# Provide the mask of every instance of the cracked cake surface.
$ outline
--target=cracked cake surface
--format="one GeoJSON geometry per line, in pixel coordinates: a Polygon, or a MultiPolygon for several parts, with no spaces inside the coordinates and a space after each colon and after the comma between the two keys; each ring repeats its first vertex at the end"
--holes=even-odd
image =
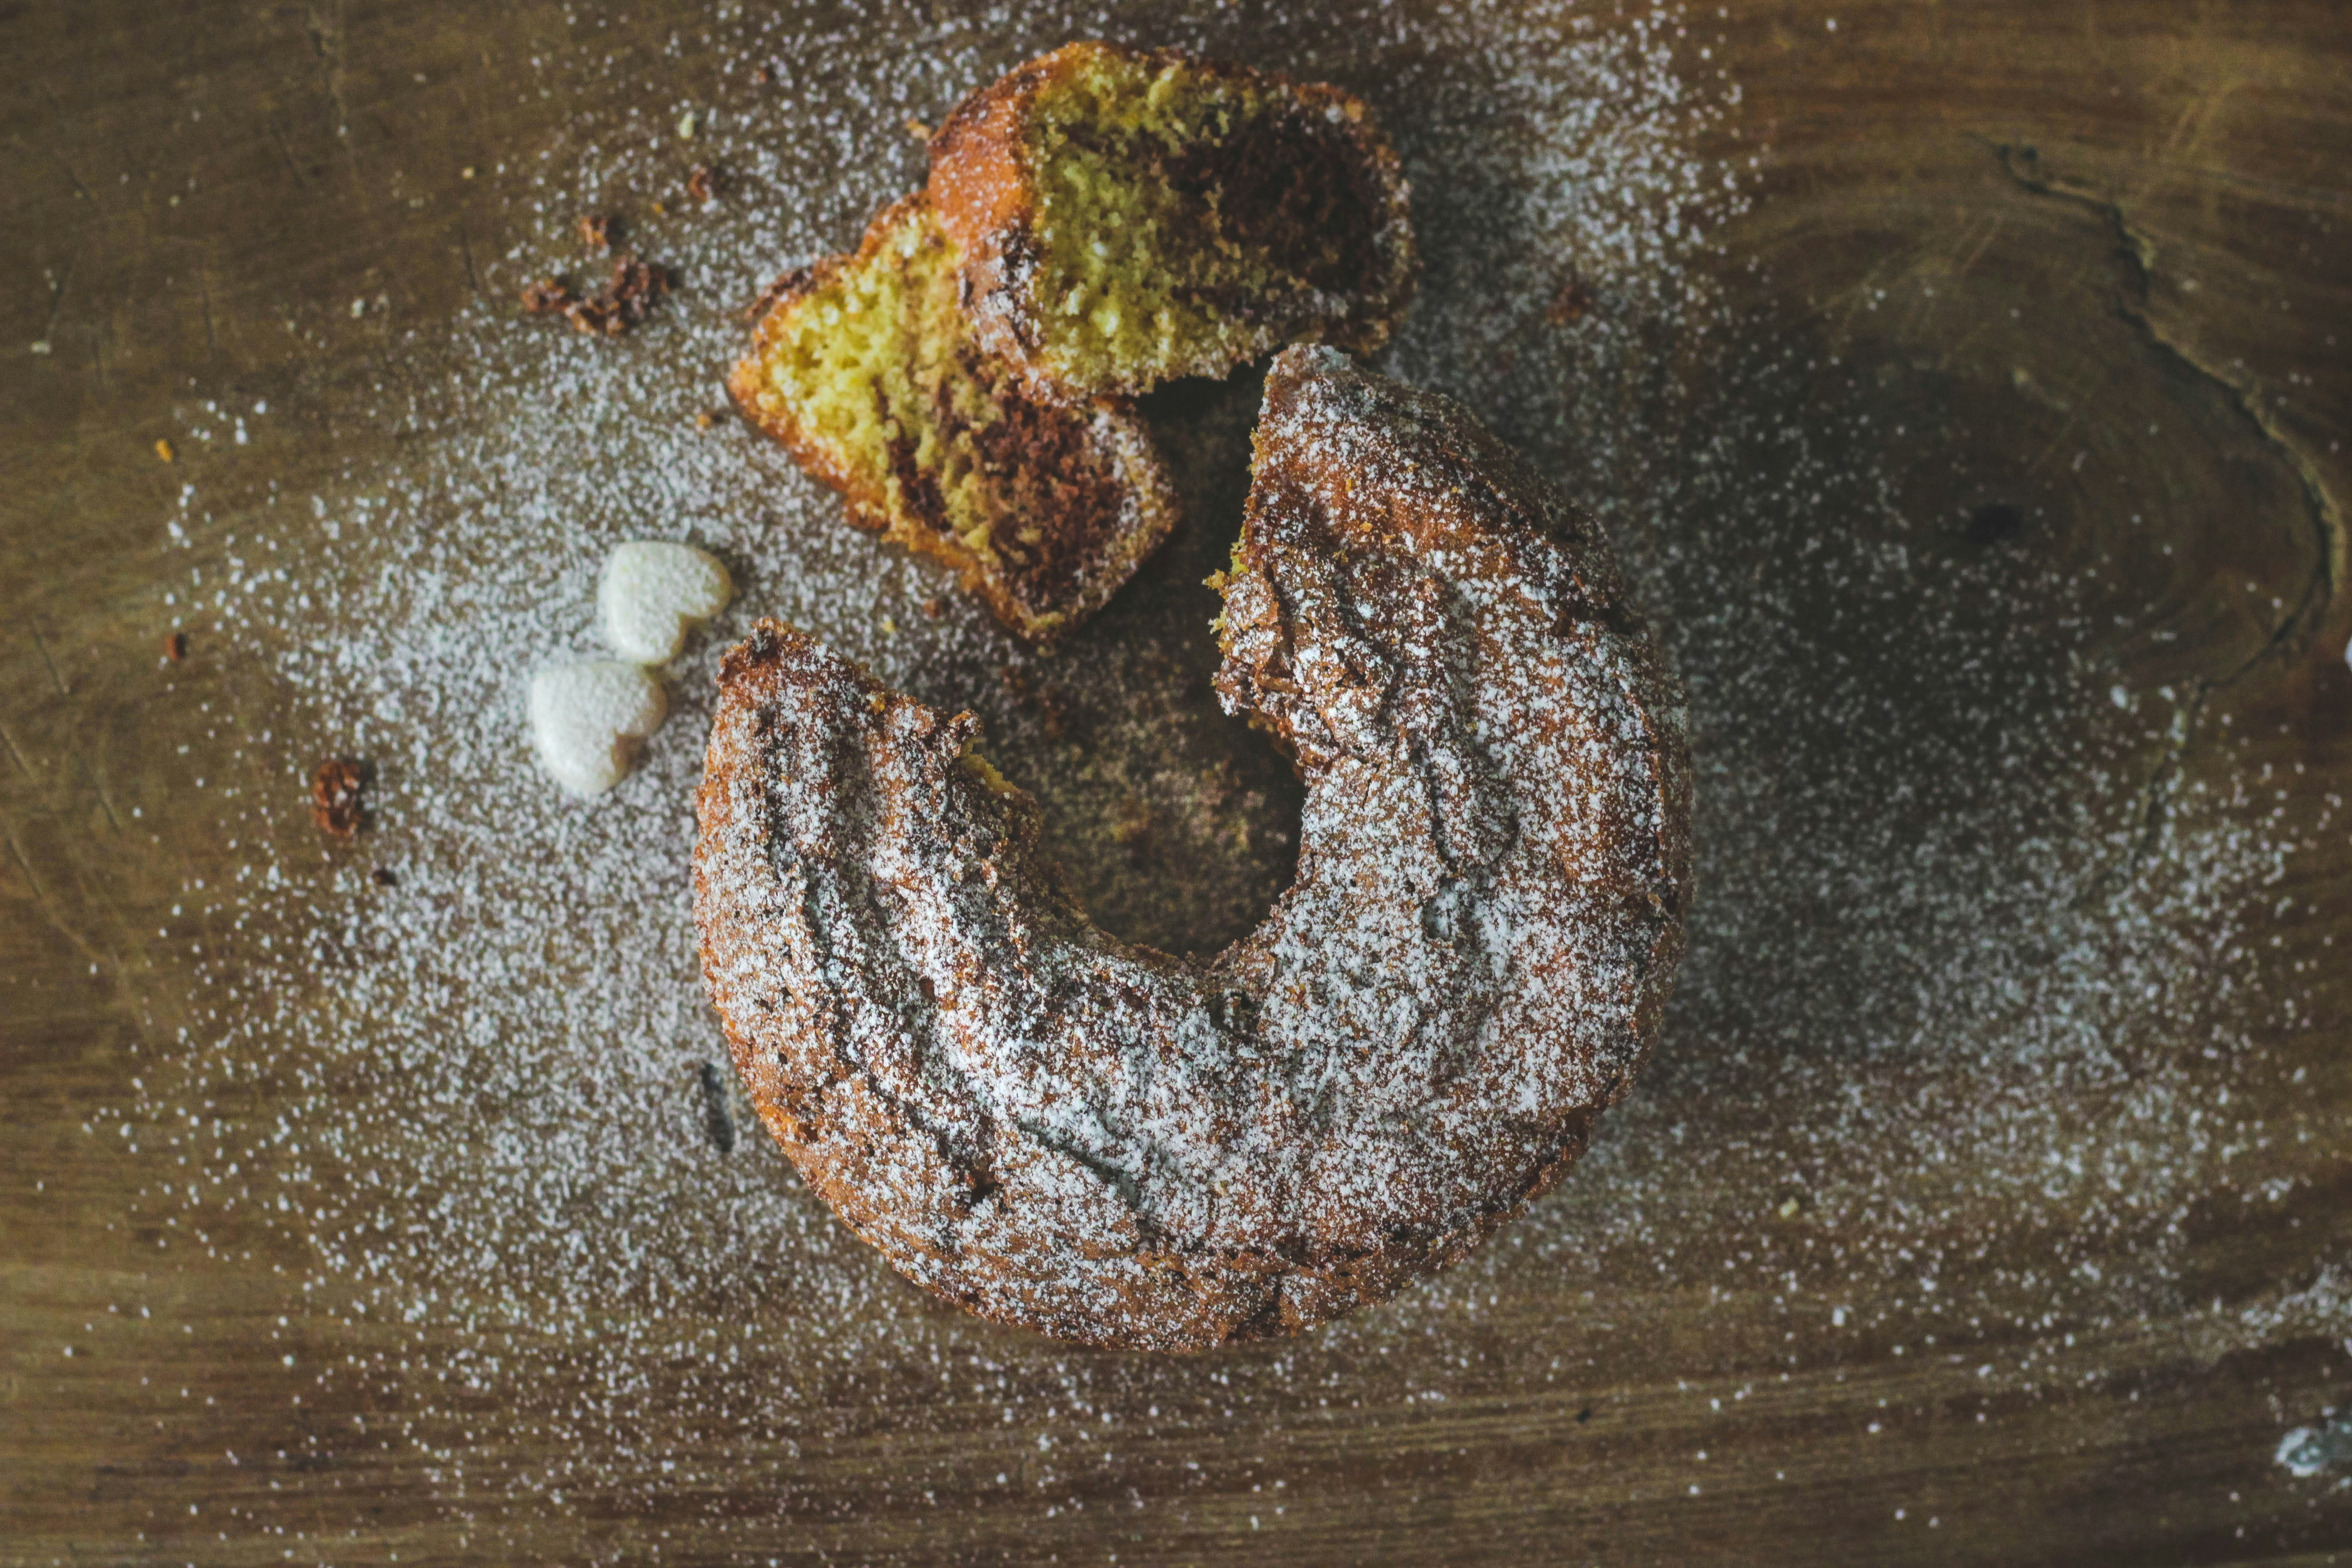
{"type": "Polygon", "coordinates": [[[1293,754],[1307,782],[1297,879],[1256,929],[1207,961],[1129,945],[1095,926],[1039,847],[1037,807],[977,753],[978,721],[901,696],[798,630],[770,621],[728,655],[698,805],[695,884],[706,975],[753,1104],[803,1175],[845,1221],[913,1280],[985,1316],[1090,1343],[1181,1352],[1299,1331],[1452,1263],[1557,1180],[1581,1152],[1597,1112],[1624,1093],[1654,1034],[1684,940],[1691,781],[1679,695],[1623,594],[1598,528],[1449,401],[1371,375],[1332,349],[1291,349],[1268,376],[1245,525],[1223,588],[1221,696],[1293,754]]]}

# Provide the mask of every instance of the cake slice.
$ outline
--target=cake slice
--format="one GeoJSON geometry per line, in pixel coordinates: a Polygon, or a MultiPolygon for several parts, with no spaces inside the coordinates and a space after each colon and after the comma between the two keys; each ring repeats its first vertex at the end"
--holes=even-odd
{"type": "Polygon", "coordinates": [[[1031,641],[1050,642],[1098,609],[1164,537],[1180,514],[1171,485],[1142,420],[1125,399],[1062,397],[1026,386],[1013,367],[981,346],[960,304],[956,250],[919,193],[885,209],[853,256],[829,258],[780,279],[756,330],[754,348],[730,376],[730,391],[750,419],[785,446],[808,472],[845,494],[852,521],[950,564],[1010,628],[1031,641]]]}
{"type": "Polygon", "coordinates": [[[967,304],[983,343],[1021,364],[1033,382],[1077,395],[1137,394],[1178,375],[1219,376],[1287,342],[1321,342],[1367,354],[1384,344],[1413,291],[1416,258],[1401,164],[1360,100],[1329,84],[1294,84],[1280,77],[1171,51],[1145,53],[1081,41],[1029,62],[964,100],[931,141],[929,190],[944,228],[961,250],[967,304]]]}

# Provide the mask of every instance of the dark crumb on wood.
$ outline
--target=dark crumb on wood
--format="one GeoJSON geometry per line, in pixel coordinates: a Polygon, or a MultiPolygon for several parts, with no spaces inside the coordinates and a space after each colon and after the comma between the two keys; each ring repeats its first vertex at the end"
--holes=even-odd
{"type": "Polygon", "coordinates": [[[533,282],[522,290],[520,300],[526,313],[535,315],[563,313],[574,303],[574,297],[567,283],[559,279],[550,277],[533,282]]]}
{"type": "Polygon", "coordinates": [[[398,883],[397,875],[388,868],[378,867],[371,872],[371,881],[376,886],[387,888],[396,887],[398,883]]]}
{"type": "Polygon", "coordinates": [[[1572,324],[1584,317],[1592,306],[1593,297],[1591,288],[1583,279],[1571,274],[1563,282],[1545,311],[1545,320],[1554,325],[1564,326],[1572,324]]]}
{"type": "Polygon", "coordinates": [[[582,332],[618,337],[626,331],[627,324],[614,309],[611,300],[600,295],[573,302],[563,313],[574,328],[582,332]]]}
{"type": "Polygon", "coordinates": [[[623,238],[623,220],[614,214],[583,214],[578,220],[579,230],[584,241],[598,251],[610,252],[623,238]]]}
{"type": "Polygon", "coordinates": [[[690,170],[687,184],[688,195],[699,205],[708,205],[716,197],[722,186],[722,176],[710,165],[697,163],[690,170]]]}
{"type": "MultiPolygon", "coordinates": [[[[641,322],[658,299],[671,290],[674,281],[667,268],[625,252],[614,257],[610,279],[603,289],[585,297],[576,294],[565,279],[550,276],[530,285],[521,293],[524,311],[533,315],[562,314],[580,332],[617,337],[641,322]]],[[[591,243],[610,246],[619,238],[619,218],[607,215],[585,215],[580,221],[582,231],[591,243]]]]}
{"type": "Polygon", "coordinates": [[[921,601],[920,608],[925,616],[934,621],[943,617],[947,607],[945,599],[939,595],[931,595],[921,601]]]}
{"type": "Polygon", "coordinates": [[[640,319],[654,300],[669,291],[672,286],[671,275],[665,267],[625,255],[616,260],[609,289],[618,304],[632,312],[631,320],[640,319]]]}
{"type": "Polygon", "coordinates": [[[722,1076],[715,1065],[706,1062],[699,1065],[698,1080],[702,1102],[705,1135],[712,1147],[722,1154],[730,1153],[735,1146],[736,1134],[722,1076]]]}
{"type": "Polygon", "coordinates": [[[769,85],[774,80],[773,73],[770,67],[763,64],[753,68],[751,79],[754,85],[769,85]]]}
{"type": "Polygon", "coordinates": [[[175,630],[164,639],[164,656],[170,661],[175,663],[184,660],[187,648],[187,639],[184,633],[175,630]]]}
{"type": "Polygon", "coordinates": [[[615,258],[611,278],[605,288],[594,295],[572,300],[562,311],[577,331],[616,338],[643,321],[657,300],[670,290],[673,282],[667,268],[626,253],[615,258]]]}
{"type": "Polygon", "coordinates": [[[362,794],[364,779],[364,765],[352,758],[329,758],[319,764],[311,778],[313,818],[321,831],[337,839],[349,840],[355,835],[362,820],[362,794]]]}

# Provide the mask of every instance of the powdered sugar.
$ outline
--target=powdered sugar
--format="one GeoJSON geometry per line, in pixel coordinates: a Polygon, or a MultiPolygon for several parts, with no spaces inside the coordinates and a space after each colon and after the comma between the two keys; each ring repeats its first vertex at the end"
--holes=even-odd
{"type": "MultiPolygon", "coordinates": [[[[1731,1369],[1887,1339],[1968,1343],[1990,1388],[2097,1374],[2052,1325],[2115,1325],[2176,1294],[2177,1226],[2210,1192],[2259,1203],[2266,1128],[2215,1095],[2271,1068],[2243,1020],[2293,1025],[2294,994],[2260,990],[2260,892],[2291,863],[2293,837],[2221,786],[2185,784],[2147,817],[2148,733],[2222,744],[2221,710],[2143,690],[2118,709],[2091,640],[2084,568],[1934,557],[1929,519],[1841,437],[1868,404],[1812,405],[1803,363],[1722,314],[1688,258],[1746,169],[1695,150],[1728,88],[1697,61],[1680,14],[1465,7],[1439,22],[1384,12],[1244,22],[1205,6],[1144,42],[1204,43],[1364,90],[1407,161],[1427,273],[1387,369],[1455,395],[1603,516],[1690,689],[1700,785],[1695,942],[1656,1060],[1566,1186],[1454,1273],[1299,1344],[1192,1366],[1086,1357],[932,1310],[802,1191],[763,1136],[712,1150],[698,1073],[720,1049],[698,985],[684,875],[711,670],[752,615],[793,620],[940,709],[981,711],[990,756],[1044,798],[1047,832],[1114,931],[1212,949],[1259,919],[1277,887],[1297,798],[1202,700],[1213,596],[1173,586],[1217,563],[1239,514],[1235,490],[1204,494],[1160,577],[1114,602],[1103,635],[1049,662],[1016,651],[940,577],[843,528],[835,503],[733,425],[698,428],[743,333],[731,310],[780,267],[841,247],[920,174],[919,144],[900,131],[1021,56],[1117,19],[1029,12],[989,31],[883,6],[840,33],[719,26],[721,55],[777,62],[776,88],[703,101],[693,152],[737,175],[720,204],[643,237],[685,286],[630,340],[595,342],[491,306],[397,344],[415,375],[333,392],[340,416],[403,430],[402,454],[310,496],[224,489],[196,462],[170,528],[198,551],[180,595],[267,656],[252,709],[200,721],[242,731],[241,781],[202,795],[247,859],[235,885],[187,889],[207,934],[151,984],[158,1062],[110,1120],[160,1157],[142,1212],[287,1262],[312,1311],[354,1337],[302,1390],[309,1404],[373,1409],[407,1356],[440,1358],[449,1398],[405,1407],[406,1441],[452,1456],[491,1389],[541,1436],[574,1443],[575,1471],[522,1476],[458,1454],[450,1471],[526,1516],[551,1486],[625,1500],[724,1477],[729,1431],[825,1441],[810,1389],[918,1423],[929,1394],[989,1400],[1066,1444],[1018,1483],[1038,1496],[1152,1420],[1173,1430],[1232,1409],[1278,1435],[1323,1418],[1318,1404],[1464,1396],[1654,1360],[1645,1289],[1720,1300],[1725,1343],[1684,1358],[1731,1369]],[[644,770],[585,809],[544,788],[520,741],[528,670],[557,650],[590,658],[597,563],[656,517],[729,563],[743,597],[688,649],[644,770]],[[330,749],[378,763],[377,826],[332,867],[266,825],[330,749]],[[1563,1303],[1550,1330],[1491,1342],[1502,1295],[1563,1303]],[[2029,1275],[1982,1262],[1996,1237],[2048,1236],[2050,1265],[2029,1275]],[[1543,324],[1571,282],[1592,301],[1569,328],[1543,324]],[[2093,1252],[2137,1258],[2128,1272],[2084,1273],[2093,1252]]],[[[588,32],[549,54],[551,83],[590,104],[514,210],[494,295],[562,262],[577,210],[640,203],[677,177],[672,60],[611,65],[588,32]],[[625,68],[638,103],[589,87],[625,68]]],[[[1234,414],[1182,410],[1230,449],[1234,414]]],[[[2216,1347],[2263,1332],[2231,1313],[2216,1347]]]]}

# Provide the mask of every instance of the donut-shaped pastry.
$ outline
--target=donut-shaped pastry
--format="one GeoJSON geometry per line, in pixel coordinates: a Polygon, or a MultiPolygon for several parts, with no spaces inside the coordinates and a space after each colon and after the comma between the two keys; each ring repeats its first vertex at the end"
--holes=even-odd
{"type": "Polygon", "coordinates": [[[843,1219],[913,1280],[985,1316],[1091,1344],[1183,1351],[1297,1332],[1451,1264],[1560,1177],[1646,1053],[1684,942],[1691,783],[1679,696],[1623,596],[1599,530],[1454,404],[1364,372],[1332,349],[1285,352],[1268,376],[1244,530],[1223,587],[1221,696],[1291,751],[1307,782],[1297,879],[1258,928],[1206,963],[1129,945],[1094,926],[1039,847],[1037,806],[976,754],[977,720],[929,710],[788,626],[768,622],[728,655],[698,805],[696,891],[706,975],[753,1102],[802,1173],[843,1219]]]}

